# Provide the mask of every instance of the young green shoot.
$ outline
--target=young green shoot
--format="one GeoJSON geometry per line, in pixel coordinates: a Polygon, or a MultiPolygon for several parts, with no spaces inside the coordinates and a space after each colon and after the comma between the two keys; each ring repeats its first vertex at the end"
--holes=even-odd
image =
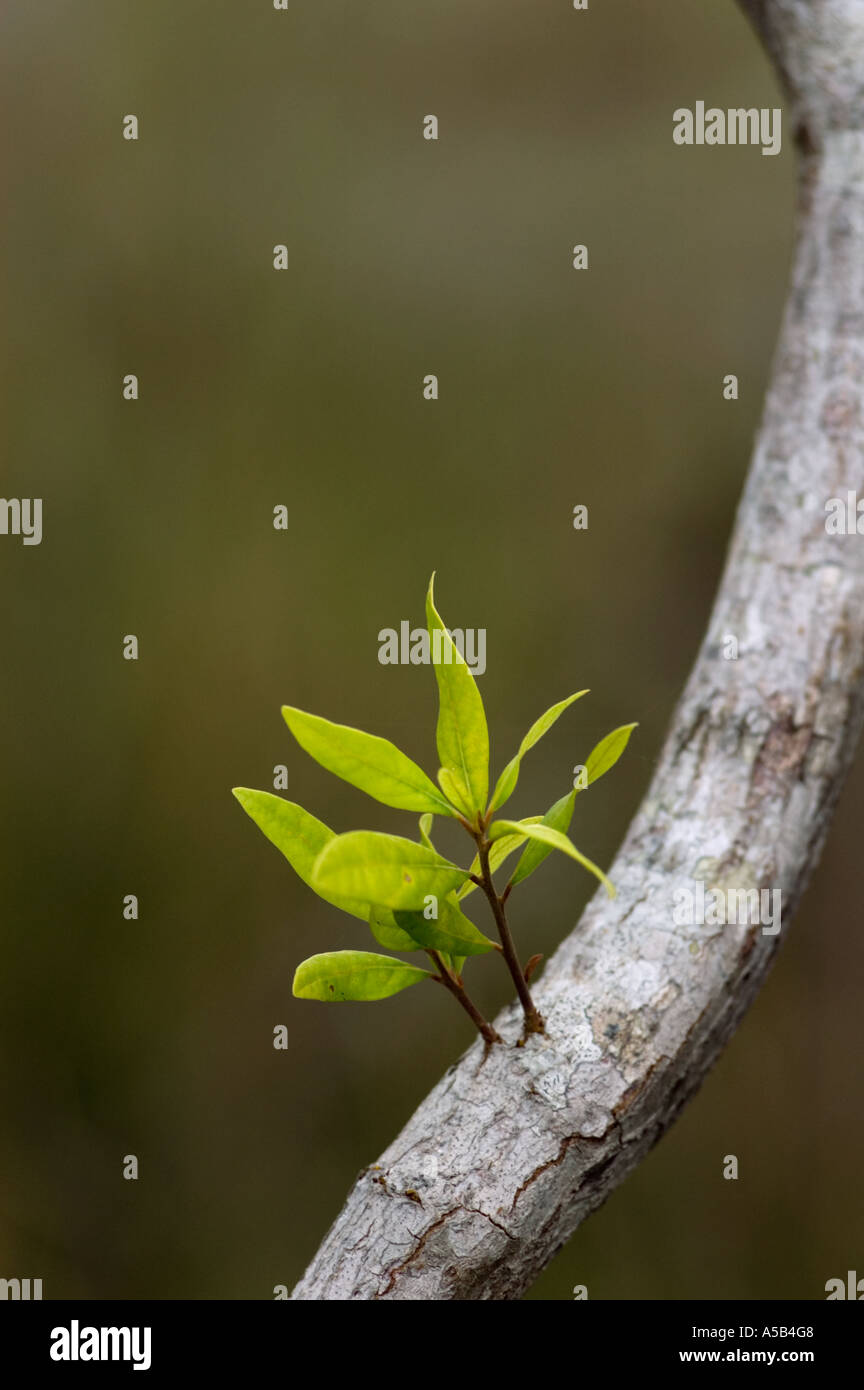
{"type": "Polygon", "coordinates": [[[426,979],[442,985],[468,1014],[488,1049],[502,1040],[471,999],[464,983],[465,964],[473,955],[500,954],[509,972],[523,1013],[522,1041],[546,1029],[529,985],[541,957],[535,954],[523,967],[507,917],[510,894],[556,849],[577,862],[614,895],[615,889],[601,869],[575,847],[568,835],[577,795],[594,784],[618,761],[636,724],[613,729],[592,751],[572,788],[545,813],[517,820],[502,818],[499,811],[516,789],[524,756],[586,690],[582,690],[553,705],[532,725],[489,793],[489,732],[477,681],[436,610],[432,576],[426,601],[429,649],[440,695],[436,737],[439,766],[437,783],[388,740],[287,706],[281,711],[295,740],[324,768],[386,805],[420,815],[416,840],[369,830],[336,834],[297,804],[266,792],[235,787],[235,798],[306,884],[330,904],[367,924],[376,943],[388,952],[425,953],[431,969],[392,955],[345,949],[311,956],[296,969],[293,987],[295,997],[333,1002],[382,1000],[426,979]],[[474,846],[471,862],[464,868],[438,853],[431,838],[435,815],[457,820],[474,846]],[[485,935],[462,911],[466,898],[477,888],[487,900],[497,940],[485,935]],[[522,851],[502,891],[495,884],[495,873],[512,854],[522,851]]]}

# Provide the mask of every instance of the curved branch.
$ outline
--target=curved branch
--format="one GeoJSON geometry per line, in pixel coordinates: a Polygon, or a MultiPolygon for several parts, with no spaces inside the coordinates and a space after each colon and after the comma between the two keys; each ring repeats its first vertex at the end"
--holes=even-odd
{"type": "MultiPolygon", "coordinates": [[[[504,1299],[518,1297],[582,1221],[642,1159],[690,1098],[733,1033],[764,978],[816,861],[861,726],[864,649],[864,537],[826,534],[825,502],[863,485],[861,397],[864,354],[864,4],[849,0],[743,0],[778,63],[791,98],[801,149],[799,235],[791,288],[762,425],[707,635],[674,717],[655,777],[611,871],[620,895],[614,903],[595,898],[547,967],[535,996],[549,1029],[518,1047],[494,1047],[483,1065],[479,1041],[445,1076],[373,1168],[361,1175],[293,1297],[300,1299],[504,1299]],[[783,909],[780,935],[766,934],[760,925],[675,925],[675,892],[698,881],[710,888],[781,889],[783,909]],[[724,634],[738,637],[739,659],[723,659],[724,634]]],[[[496,1024],[512,1043],[521,1029],[513,1007],[496,1024]]]]}

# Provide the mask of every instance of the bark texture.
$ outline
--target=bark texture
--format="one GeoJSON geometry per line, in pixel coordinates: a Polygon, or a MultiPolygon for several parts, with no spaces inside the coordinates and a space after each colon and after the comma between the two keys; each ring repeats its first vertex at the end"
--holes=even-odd
{"type": "MultiPolygon", "coordinates": [[[[655,777],[610,872],[620,894],[614,903],[597,896],[548,965],[534,993],[549,1030],[521,1047],[495,1047],[484,1064],[479,1042],[448,1072],[379,1160],[361,1176],[293,1296],[297,1299],[517,1299],[582,1221],[643,1158],[697,1088],[759,989],[817,858],[861,727],[864,648],[864,537],[827,535],[825,501],[863,487],[861,394],[864,360],[864,4],[859,0],[742,0],[779,68],[791,102],[783,134],[795,131],[800,149],[800,217],[792,282],[763,420],[707,635],[675,714],[655,777]],[[674,893],[698,881],[720,889],[780,888],[784,921],[779,937],[758,926],[682,926],[673,922],[674,893]],[[722,656],[724,634],[739,638],[738,660],[722,656]]],[[[495,1024],[510,1043],[520,1035],[516,1007],[504,1011],[495,1024]]]]}

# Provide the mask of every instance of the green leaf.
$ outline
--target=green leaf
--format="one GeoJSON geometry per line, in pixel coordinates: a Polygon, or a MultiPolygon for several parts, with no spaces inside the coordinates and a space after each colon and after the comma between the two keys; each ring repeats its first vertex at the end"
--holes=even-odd
{"type": "Polygon", "coordinates": [[[455,814],[435,785],[420,767],[387,740],[283,705],[282,713],[289,728],[301,747],[325,768],[384,804],[400,809],[448,815],[455,814]]]}
{"type": "Polygon", "coordinates": [[[242,788],[233,788],[233,794],[246,812],[271,842],[282,852],[301,879],[327,902],[365,921],[368,919],[368,900],[362,901],[326,890],[313,881],[313,867],[320,853],[336,837],[333,831],[295,803],[265,792],[242,788]]]}
{"type": "Polygon", "coordinates": [[[581,864],[603,884],[609,897],[615,897],[614,886],[601,869],[579,851],[565,835],[548,825],[542,824],[527,825],[518,822],[498,821],[492,824],[489,833],[490,839],[494,840],[500,836],[522,830],[528,837],[558,849],[581,864]]]}
{"type": "Polygon", "coordinates": [[[370,909],[369,924],[373,935],[378,943],[388,949],[409,952],[423,948],[437,950],[447,966],[460,976],[467,955],[485,953],[495,948],[495,944],[483,935],[458,908],[453,896],[443,900],[438,921],[427,920],[422,912],[400,912],[396,914],[387,909],[375,906],[370,909]],[[464,948],[467,942],[469,949],[465,949],[465,954],[451,956],[451,951],[464,948]]]}
{"type": "Polygon", "coordinates": [[[419,949],[418,944],[407,932],[397,925],[392,912],[388,909],[373,905],[369,914],[369,925],[376,942],[387,949],[406,952],[412,952],[419,949]]]}
{"type": "Polygon", "coordinates": [[[314,865],[313,886],[324,892],[400,910],[421,910],[428,895],[444,898],[465,880],[466,872],[425,846],[400,837],[373,832],[355,831],[335,837],[325,846],[314,865]]]}
{"type": "Polygon", "coordinates": [[[427,623],[430,636],[430,649],[439,691],[439,715],[437,727],[437,748],[442,766],[457,774],[467,793],[469,811],[479,814],[485,807],[488,793],[489,741],[487,724],[481,696],[472,673],[456,647],[435,607],[433,594],[434,578],[433,573],[426,600],[427,623]]]}
{"type": "Polygon", "coordinates": [[[326,1001],[368,1001],[386,998],[430,976],[430,972],[395,958],[359,951],[347,950],[313,955],[299,965],[294,976],[293,991],[294,997],[326,1001]]]}
{"type": "Polygon", "coordinates": [[[638,724],[632,723],[615,729],[601,740],[592,751],[586,764],[587,781],[589,786],[595,782],[613,767],[625,750],[631,734],[638,724]]]}
{"type": "Polygon", "coordinates": [[[438,772],[438,781],[447,800],[462,814],[463,818],[472,819],[471,801],[471,794],[459,773],[447,768],[441,767],[438,772]]]}
{"type": "MultiPolygon", "coordinates": [[[[611,768],[621,755],[636,724],[630,724],[615,730],[604,738],[592,752],[585,767],[589,785],[611,768]]],[[[512,887],[523,881],[534,872],[552,851],[552,846],[535,840],[526,846],[510,882],[512,887]]],[[[568,830],[571,822],[578,788],[574,788],[552,806],[543,818],[542,823],[562,833],[568,830]]],[[[464,887],[459,895],[465,895],[464,887]]],[[[477,871],[472,864],[472,873],[477,871]]],[[[503,840],[495,843],[507,843],[503,840]]]]}
{"type": "MultiPolygon", "coordinates": [[[[529,876],[552,853],[552,846],[533,839],[525,848],[510,881],[511,888],[529,876]]],[[[535,820],[564,834],[569,828],[575,804],[576,790],[574,789],[556,802],[544,816],[535,820]]],[[[505,843],[508,837],[494,843],[505,843]]]]}
{"type": "Polygon", "coordinates": [[[420,835],[422,843],[428,848],[434,852],[435,848],[431,838],[431,832],[434,816],[430,813],[420,816],[419,827],[420,835]]]}
{"type": "MultiPolygon", "coordinates": [[[[523,833],[503,836],[492,844],[489,854],[490,873],[494,873],[507,857],[522,845],[527,836],[523,833]]],[[[469,878],[457,892],[457,898],[462,899],[477,887],[469,878]]],[[[472,862],[469,872],[479,876],[481,872],[480,858],[478,853],[472,862]]],[[[543,816],[526,817],[525,824],[537,824],[543,822],[543,816]]]]}
{"type": "Polygon", "coordinates": [[[466,957],[472,955],[484,954],[495,949],[495,943],[485,936],[461,911],[453,899],[439,900],[437,919],[427,919],[423,911],[404,912],[395,910],[394,917],[396,924],[412,937],[414,942],[426,949],[432,949],[452,955],[466,957]]]}
{"type": "Polygon", "coordinates": [[[517,785],[522,758],[554,724],[560,716],[569,706],[589,691],[582,690],[551,707],[533,724],[521,742],[518,752],[505,768],[499,778],[488,809],[490,812],[498,808],[511,796],[517,785]]]}

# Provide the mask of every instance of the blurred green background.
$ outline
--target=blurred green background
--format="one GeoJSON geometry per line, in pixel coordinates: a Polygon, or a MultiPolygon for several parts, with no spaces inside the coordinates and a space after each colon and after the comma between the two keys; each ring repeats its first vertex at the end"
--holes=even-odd
{"type": "MultiPolygon", "coordinates": [[[[328,1009],[291,999],[293,965],[312,951],[365,943],[363,929],[312,896],[231,799],[233,784],[271,788],[274,765],[288,764],[288,793],[336,828],[413,829],[411,820],[338,783],[293,746],[278,709],[286,701],[390,737],[433,772],[436,698],[431,670],[378,664],[378,629],[420,620],[430,570],[446,622],[489,632],[484,692],[499,769],[537,713],[575,688],[593,689],[530,756],[512,810],[529,815],[559,797],[595,740],[618,722],[642,721],[628,755],[573,823],[578,844],[607,865],[649,779],[675,700],[701,638],[760,410],[792,252],[793,151],[771,160],[752,148],[679,149],[670,136],[676,106],[779,105],[773,72],[730,0],[621,0],[576,14],[566,0],[296,0],[281,14],[266,0],[15,0],[0,16],[6,147],[2,493],[45,498],[42,546],[0,538],[2,868],[0,1276],[43,1277],[45,1297],[267,1298],[299,1276],[350,1186],[472,1036],[444,992],[416,990],[382,1004],[328,1009]],[[590,270],[571,270],[575,242],[589,245],[590,270]],[[739,374],[740,401],[721,399],[725,373],[739,374]],[[140,400],[122,400],[124,374],[140,376],[140,400]],[[422,400],[425,374],[440,376],[440,401],[422,400]],[[122,898],[140,895],[140,921],[123,920],[122,898]],[[290,247],[289,271],[271,268],[275,243],[290,247]],[[126,633],[139,636],[139,662],[121,659],[126,633]],[[575,504],[589,505],[589,531],[572,530],[575,504]],[[426,113],[440,118],[437,144],[420,135],[426,113]],[[121,138],[126,113],[140,119],[138,143],[121,138]],[[271,526],[278,503],[290,507],[287,534],[271,526]],[[127,1153],[141,1162],[138,1182],[121,1178],[127,1153]],[[273,1026],[285,1023],[291,1047],[274,1051],[273,1026]]],[[[557,1257],[530,1297],[565,1300],[583,1282],[592,1298],[823,1298],[825,1280],[855,1267],[862,1244],[859,980],[864,953],[855,912],[864,776],[848,786],[824,862],[764,994],[693,1104],[643,1166],[557,1257]],[[740,1181],[721,1179],[724,1154],[740,1157],[740,1181]]],[[[523,952],[551,951],[576,920],[593,882],[560,856],[539,873],[513,917],[523,952]]],[[[473,966],[477,998],[491,1011],[510,996],[505,973],[473,966]]]]}

